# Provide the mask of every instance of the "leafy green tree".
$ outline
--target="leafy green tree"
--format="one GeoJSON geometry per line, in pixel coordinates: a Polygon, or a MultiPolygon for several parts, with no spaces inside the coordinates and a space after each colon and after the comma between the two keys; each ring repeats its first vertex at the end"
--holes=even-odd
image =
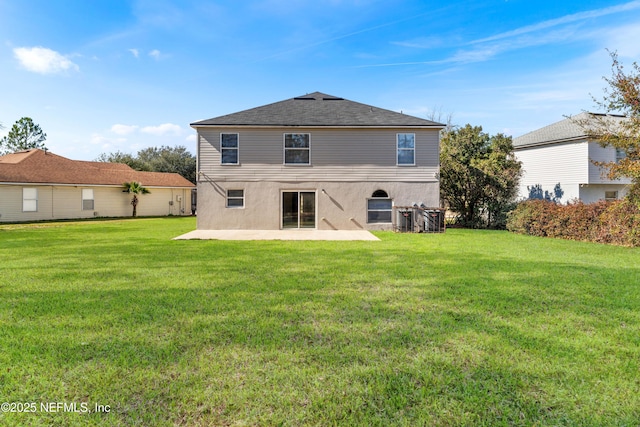
{"type": "Polygon", "coordinates": [[[135,217],[137,216],[137,206],[139,202],[137,195],[140,194],[150,194],[150,191],[139,183],[134,181],[130,182],[125,182],[123,185],[123,192],[128,193],[133,195],[131,202],[133,209],[132,216],[135,217]]]}
{"type": "Polygon", "coordinates": [[[0,141],[0,148],[4,154],[11,153],[34,148],[42,149],[46,148],[43,142],[46,138],[46,134],[42,130],[39,125],[35,124],[30,117],[23,117],[17,121],[12,127],[7,136],[3,137],[0,141]]]}
{"type": "Polygon", "coordinates": [[[149,165],[130,154],[117,151],[116,152],[107,154],[108,153],[103,153],[95,159],[97,161],[102,162],[117,163],[121,163],[125,164],[129,166],[133,169],[140,171],[152,171],[149,166],[149,165]]]}
{"type": "Polygon", "coordinates": [[[610,52],[612,63],[612,73],[610,78],[603,77],[610,87],[604,89],[604,94],[602,100],[593,99],[597,105],[608,113],[618,114],[624,117],[617,117],[610,115],[588,115],[586,119],[576,120],[590,138],[596,140],[604,147],[614,147],[622,155],[617,162],[601,162],[596,164],[605,168],[609,179],[616,179],[627,176],[632,182],[629,193],[630,197],[640,205],[640,65],[634,61],[628,73],[620,62],[616,52],[610,52]]]}
{"type": "Polygon", "coordinates": [[[521,173],[521,163],[515,159],[511,137],[500,134],[492,136],[482,132],[482,127],[467,125],[460,128],[454,128],[444,133],[441,139],[440,170],[440,185],[441,197],[447,207],[458,214],[458,220],[463,226],[477,227],[504,228],[506,221],[506,214],[513,206],[521,173]]]}
{"type": "Polygon", "coordinates": [[[177,173],[194,183],[196,182],[196,157],[192,154],[183,146],[172,147],[166,146],[152,147],[138,151],[136,156],[118,151],[114,153],[102,154],[95,160],[105,162],[124,163],[136,170],[145,171],[177,173]]]}
{"type": "Polygon", "coordinates": [[[165,146],[159,147],[152,147],[138,151],[137,159],[147,165],[150,171],[159,172],[168,172],[177,173],[193,183],[195,183],[196,175],[196,157],[188,151],[186,147],[182,146],[173,147],[165,146]]]}

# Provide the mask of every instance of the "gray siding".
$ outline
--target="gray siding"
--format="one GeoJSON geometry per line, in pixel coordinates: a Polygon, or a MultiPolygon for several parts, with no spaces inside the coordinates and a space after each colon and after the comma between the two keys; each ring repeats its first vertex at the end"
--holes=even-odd
{"type": "Polygon", "coordinates": [[[351,181],[435,182],[439,166],[439,131],[435,129],[422,130],[390,129],[295,129],[288,128],[274,129],[207,129],[199,128],[198,132],[199,136],[199,168],[201,180],[211,181],[351,181]],[[311,166],[283,165],[283,137],[284,133],[310,133],[311,149],[311,166]],[[396,133],[416,133],[415,166],[396,166],[396,133]],[[220,165],[220,137],[221,133],[239,133],[239,165],[220,165]]]}

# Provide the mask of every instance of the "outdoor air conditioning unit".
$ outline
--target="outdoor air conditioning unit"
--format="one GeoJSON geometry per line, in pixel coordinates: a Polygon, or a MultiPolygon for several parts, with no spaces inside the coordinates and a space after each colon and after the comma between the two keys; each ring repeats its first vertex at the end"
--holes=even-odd
{"type": "Polygon", "coordinates": [[[99,215],[100,214],[96,211],[93,212],[94,217],[98,217],[99,215]]]}

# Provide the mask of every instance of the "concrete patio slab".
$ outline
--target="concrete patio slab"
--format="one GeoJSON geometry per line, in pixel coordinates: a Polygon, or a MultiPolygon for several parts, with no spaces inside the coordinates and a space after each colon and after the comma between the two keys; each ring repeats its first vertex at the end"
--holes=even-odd
{"type": "Polygon", "coordinates": [[[297,229],[293,230],[195,230],[180,236],[174,238],[173,240],[331,240],[354,241],[358,240],[373,241],[379,241],[379,239],[368,231],[364,230],[308,230],[297,229]]]}

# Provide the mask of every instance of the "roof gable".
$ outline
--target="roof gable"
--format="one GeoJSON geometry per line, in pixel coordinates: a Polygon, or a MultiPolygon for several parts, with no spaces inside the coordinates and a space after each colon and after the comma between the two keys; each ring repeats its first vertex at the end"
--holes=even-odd
{"type": "Polygon", "coordinates": [[[191,126],[195,128],[205,126],[284,126],[327,127],[421,127],[444,128],[443,124],[412,116],[348,100],[319,92],[315,92],[282,101],[234,113],[192,123],[191,126]]]}
{"type": "Polygon", "coordinates": [[[177,173],[139,172],[124,164],[101,162],[77,161],[38,149],[33,149],[21,152],[0,156],[0,182],[44,184],[104,185],[121,185],[125,182],[136,181],[148,187],[194,187],[193,184],[177,173]]]}
{"type": "Polygon", "coordinates": [[[583,112],[575,116],[570,117],[513,139],[514,148],[553,144],[585,139],[588,137],[587,133],[581,123],[588,123],[591,119],[595,124],[596,118],[606,118],[611,120],[620,121],[625,119],[623,116],[607,115],[596,113],[583,112]]]}

